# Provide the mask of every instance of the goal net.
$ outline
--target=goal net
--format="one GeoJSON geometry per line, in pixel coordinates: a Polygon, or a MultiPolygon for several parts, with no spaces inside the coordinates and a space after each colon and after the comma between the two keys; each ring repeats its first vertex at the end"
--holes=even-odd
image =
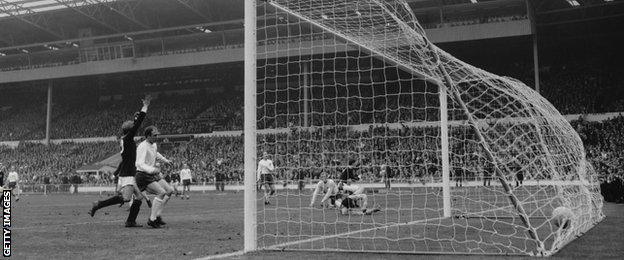
{"type": "Polygon", "coordinates": [[[257,154],[268,153],[276,166],[275,179],[278,190],[266,206],[260,193],[256,198],[257,247],[261,249],[417,253],[507,254],[550,255],[603,219],[602,202],[594,170],[586,160],[582,142],[574,130],[553,106],[536,92],[517,80],[492,74],[460,61],[431,43],[405,0],[269,0],[257,2],[257,41],[256,140],[257,154]],[[346,211],[320,205],[323,189],[314,205],[310,206],[314,185],[325,177],[339,182],[339,174],[350,167],[360,178],[351,183],[364,188],[368,209],[379,208],[379,212],[362,214],[363,201],[359,200],[359,207],[346,211]],[[568,225],[560,225],[552,211],[560,206],[572,210],[568,225]],[[303,186],[282,184],[297,184],[301,179],[303,186]]]}

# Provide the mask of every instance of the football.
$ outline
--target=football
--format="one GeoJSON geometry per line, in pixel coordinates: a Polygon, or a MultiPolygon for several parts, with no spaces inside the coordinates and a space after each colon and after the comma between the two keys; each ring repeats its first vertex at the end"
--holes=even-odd
{"type": "Polygon", "coordinates": [[[569,229],[571,227],[573,214],[572,210],[570,208],[561,206],[554,209],[552,213],[552,221],[555,226],[563,230],[569,229]]]}

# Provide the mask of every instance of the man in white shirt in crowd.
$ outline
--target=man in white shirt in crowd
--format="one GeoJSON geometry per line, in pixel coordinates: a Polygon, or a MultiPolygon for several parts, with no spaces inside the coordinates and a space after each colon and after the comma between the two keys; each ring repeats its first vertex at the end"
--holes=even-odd
{"type": "Polygon", "coordinates": [[[18,184],[19,178],[18,174],[15,169],[15,166],[11,166],[7,179],[8,183],[8,189],[10,189],[14,195],[16,199],[16,201],[19,201],[19,186],[18,184]],[[16,190],[17,190],[17,192],[13,192],[16,190]]]}
{"type": "Polygon", "coordinates": [[[261,160],[259,161],[257,169],[257,180],[260,181],[260,187],[264,186],[264,205],[269,205],[270,204],[269,200],[270,196],[274,195],[275,191],[274,184],[274,174],[275,168],[271,159],[270,160],[267,152],[264,152],[261,160]]]}
{"type": "Polygon", "coordinates": [[[183,168],[180,172],[180,178],[183,186],[182,191],[182,199],[184,199],[186,193],[186,200],[190,199],[189,192],[190,194],[190,185],[192,181],[192,176],[191,171],[187,163],[183,163],[183,168]]]}
{"type": "Polygon", "coordinates": [[[157,150],[156,138],[160,134],[158,130],[155,126],[150,126],[145,128],[144,133],[146,138],[137,148],[136,160],[135,165],[137,170],[136,175],[136,182],[138,187],[141,191],[146,190],[151,193],[156,195],[152,203],[151,214],[148,220],[147,224],[154,228],[158,228],[166,224],[162,219],[161,214],[164,206],[170,198],[173,192],[173,188],[164,180],[160,176],[160,164],[155,162],[157,159],[171,165],[171,161],[162,156],[157,150]]]}

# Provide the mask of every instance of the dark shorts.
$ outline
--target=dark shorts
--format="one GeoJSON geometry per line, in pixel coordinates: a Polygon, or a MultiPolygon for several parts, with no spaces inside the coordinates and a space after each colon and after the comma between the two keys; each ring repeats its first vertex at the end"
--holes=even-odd
{"type": "Polygon", "coordinates": [[[330,195],[329,198],[332,206],[335,205],[336,196],[334,195],[330,195]]]}
{"type": "Polygon", "coordinates": [[[517,175],[516,173],[516,176],[519,181],[523,181],[524,179],[524,175],[522,173],[518,173],[517,175]]]}
{"type": "Polygon", "coordinates": [[[161,179],[159,174],[151,174],[139,171],[138,170],[135,177],[137,185],[140,190],[140,191],[144,191],[147,187],[147,186],[153,182],[157,182],[161,179]]]}
{"type": "Polygon", "coordinates": [[[273,174],[261,174],[261,183],[263,184],[267,184],[271,185],[274,184],[274,179],[273,174]]]}
{"type": "Polygon", "coordinates": [[[10,189],[14,189],[15,188],[17,183],[15,182],[9,182],[8,187],[10,189]]]}
{"type": "Polygon", "coordinates": [[[182,180],[183,187],[184,186],[189,186],[191,184],[191,180],[189,179],[186,179],[182,180]]]}
{"type": "Polygon", "coordinates": [[[342,202],[342,206],[346,208],[355,208],[360,207],[356,204],[358,203],[353,199],[347,197],[345,198],[344,198],[342,202]]]}

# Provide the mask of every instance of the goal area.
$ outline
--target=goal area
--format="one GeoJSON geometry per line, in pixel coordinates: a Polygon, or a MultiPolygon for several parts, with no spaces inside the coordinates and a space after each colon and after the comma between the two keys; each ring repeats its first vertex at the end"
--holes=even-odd
{"type": "Polygon", "coordinates": [[[586,232],[604,218],[597,176],[587,159],[581,139],[561,114],[544,98],[520,81],[490,73],[460,61],[432,44],[405,0],[281,0],[249,1],[245,0],[245,250],[301,250],[442,254],[552,255],[572,240],[586,232]],[[320,205],[321,193],[311,207],[313,186],[279,189],[266,206],[257,184],[256,165],[264,152],[274,161],[276,186],[305,179],[318,181],[326,177],[336,181],[343,170],[352,167],[360,178],[352,183],[365,189],[368,208],[380,208],[379,212],[362,215],[358,208],[345,212],[320,205]],[[559,225],[552,211],[559,207],[569,208],[573,213],[566,226],[559,225]]]}

